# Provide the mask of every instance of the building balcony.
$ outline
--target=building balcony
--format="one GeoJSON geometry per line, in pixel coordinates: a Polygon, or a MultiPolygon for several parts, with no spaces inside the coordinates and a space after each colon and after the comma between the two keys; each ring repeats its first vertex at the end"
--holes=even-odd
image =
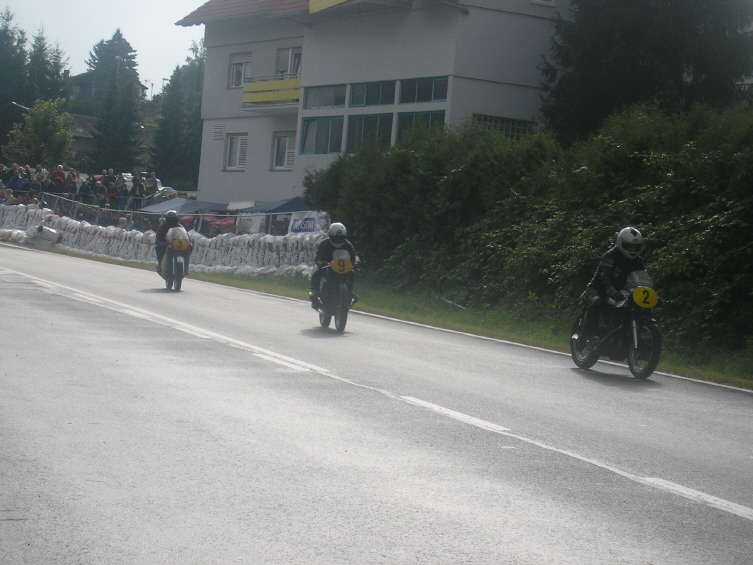
{"type": "Polygon", "coordinates": [[[300,80],[299,75],[288,74],[280,76],[266,77],[256,77],[244,83],[242,101],[244,109],[253,109],[286,106],[293,106],[297,108],[300,98],[300,80]]]}

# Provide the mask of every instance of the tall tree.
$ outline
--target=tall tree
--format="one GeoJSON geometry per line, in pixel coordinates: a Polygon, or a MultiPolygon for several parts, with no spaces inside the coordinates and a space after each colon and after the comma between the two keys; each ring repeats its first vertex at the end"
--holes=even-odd
{"type": "Polygon", "coordinates": [[[28,71],[28,89],[31,100],[51,100],[59,98],[67,98],[68,88],[65,74],[67,62],[59,46],[50,47],[44,34],[43,30],[39,30],[33,38],[27,67],[28,71]]]}
{"type": "MultiPolygon", "coordinates": [[[[12,102],[27,106],[31,106],[31,99],[27,96],[26,83],[26,63],[27,59],[26,46],[27,39],[25,33],[14,24],[14,15],[7,7],[0,15],[0,77],[2,77],[2,87],[0,87],[0,146],[7,141],[9,132],[13,127],[14,122],[21,118],[23,110],[12,104],[12,102]]],[[[0,154],[3,161],[7,160],[6,156],[0,154]]]]}
{"type": "Polygon", "coordinates": [[[139,75],[137,69],[136,52],[122,34],[118,27],[109,41],[101,40],[94,46],[86,63],[89,71],[93,74],[94,90],[100,93],[98,108],[99,110],[104,102],[101,93],[107,86],[114,74],[117,78],[120,85],[130,81],[140,85],[139,75]]]}
{"type": "Polygon", "coordinates": [[[86,64],[93,75],[96,101],[96,121],[94,137],[94,149],[88,157],[88,166],[97,170],[105,168],[113,168],[120,171],[131,171],[137,164],[141,149],[139,140],[140,122],[140,102],[143,98],[143,87],[139,80],[134,50],[118,29],[108,41],[103,40],[95,45],[86,64]]]}
{"type": "Polygon", "coordinates": [[[63,111],[65,99],[57,99],[50,101],[37,101],[24,116],[24,121],[16,124],[10,133],[8,144],[2,147],[3,154],[15,162],[35,165],[36,163],[52,165],[64,163],[72,156],[71,148],[73,140],[71,116],[63,111]]]}
{"type": "Polygon", "coordinates": [[[192,57],[188,58],[185,65],[176,67],[164,92],[161,105],[162,109],[151,153],[154,168],[158,173],[164,185],[169,185],[186,190],[193,190],[197,186],[201,149],[202,127],[201,110],[201,102],[205,60],[205,52],[202,45],[194,43],[191,48],[192,57]]]}
{"type": "Polygon", "coordinates": [[[568,19],[561,17],[556,21],[550,59],[545,59],[541,65],[545,91],[541,112],[563,141],[575,141],[596,130],[607,116],[640,102],[657,102],[667,111],[686,109],[699,102],[721,107],[732,102],[739,94],[738,83],[753,73],[753,2],[747,0],[635,0],[620,3],[610,0],[571,0],[571,13],[568,19]]]}

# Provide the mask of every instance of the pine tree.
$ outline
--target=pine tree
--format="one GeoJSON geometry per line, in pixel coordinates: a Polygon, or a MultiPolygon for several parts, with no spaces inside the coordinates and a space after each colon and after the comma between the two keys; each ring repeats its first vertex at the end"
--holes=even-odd
{"type": "Polygon", "coordinates": [[[142,152],[139,140],[140,120],[139,102],[143,97],[143,87],[139,81],[135,52],[118,29],[109,41],[101,41],[94,46],[87,64],[94,77],[96,104],[96,121],[94,137],[94,149],[87,159],[87,166],[94,170],[112,168],[118,171],[132,171],[137,164],[137,157],[142,152]]]}
{"type": "Polygon", "coordinates": [[[59,98],[67,98],[68,91],[67,82],[65,76],[65,63],[64,56],[59,47],[51,48],[48,44],[44,34],[41,29],[33,38],[32,46],[29,53],[28,70],[28,95],[33,100],[53,100],[59,98]]]}
{"type": "Polygon", "coordinates": [[[161,114],[151,153],[154,169],[158,172],[163,184],[182,189],[192,190],[197,186],[201,151],[201,144],[203,125],[201,117],[201,103],[205,58],[203,46],[194,44],[191,49],[193,57],[188,59],[185,65],[175,69],[163,94],[161,114]]]}
{"type": "MultiPolygon", "coordinates": [[[[2,77],[2,88],[0,88],[0,145],[4,144],[7,140],[14,123],[20,120],[24,111],[11,103],[13,102],[26,106],[31,106],[31,100],[27,95],[26,82],[26,64],[27,56],[25,47],[27,40],[25,33],[13,23],[14,16],[7,7],[0,15],[0,77],[2,77]]],[[[3,161],[8,160],[5,156],[0,154],[3,161]]]]}

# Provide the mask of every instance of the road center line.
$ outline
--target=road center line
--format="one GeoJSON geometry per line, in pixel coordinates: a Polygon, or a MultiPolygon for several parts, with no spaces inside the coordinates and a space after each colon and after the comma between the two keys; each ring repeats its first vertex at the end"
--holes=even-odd
{"type": "Polygon", "coordinates": [[[635,482],[677,495],[738,516],[753,522],[753,509],[658,478],[642,477],[629,473],[611,465],[513,433],[508,428],[459,412],[412,397],[400,396],[390,392],[366,385],[359,384],[333,374],[329,370],[289,357],[170,318],[112,300],[87,293],[77,289],[7,269],[4,272],[11,272],[29,279],[47,288],[55,287],[65,289],[72,293],[72,298],[86,301],[96,306],[112,309],[127,315],[149,320],[201,338],[212,339],[220,343],[251,352],[260,358],[286,367],[301,371],[310,371],[346,384],[374,391],[393,399],[430,410],[436,413],[489,432],[500,434],[583,462],[611,472],[635,482]]]}

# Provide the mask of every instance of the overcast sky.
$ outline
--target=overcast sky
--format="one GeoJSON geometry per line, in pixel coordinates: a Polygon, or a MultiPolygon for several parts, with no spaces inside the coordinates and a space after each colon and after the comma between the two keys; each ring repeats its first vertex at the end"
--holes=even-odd
{"type": "Polygon", "coordinates": [[[0,0],[0,11],[5,11],[6,6],[14,15],[13,23],[27,33],[30,48],[32,38],[41,28],[51,47],[58,43],[68,60],[68,67],[73,75],[87,71],[86,62],[95,44],[102,40],[109,40],[118,27],[136,53],[137,68],[141,80],[149,89],[146,95],[158,94],[162,86],[162,78],[170,78],[175,67],[184,64],[193,40],[199,42],[203,37],[204,26],[182,27],[174,23],[204,4],[205,0],[0,0]]]}

